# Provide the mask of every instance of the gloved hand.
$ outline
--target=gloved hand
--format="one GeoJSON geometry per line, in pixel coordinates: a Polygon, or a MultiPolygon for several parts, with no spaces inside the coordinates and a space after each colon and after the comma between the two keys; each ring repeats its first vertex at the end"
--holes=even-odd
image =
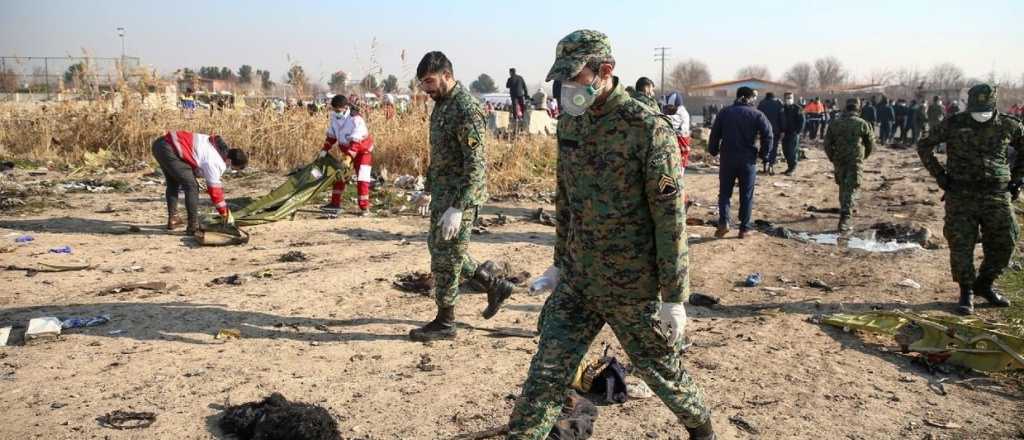
{"type": "Polygon", "coordinates": [[[228,210],[226,215],[222,217],[222,221],[224,225],[234,226],[235,222],[232,212],[228,210]]]}
{"type": "Polygon", "coordinates": [[[441,225],[442,238],[445,240],[452,240],[457,236],[461,227],[462,216],[463,214],[462,210],[457,209],[453,207],[449,207],[442,216],[440,227],[441,225]]]}
{"type": "Polygon", "coordinates": [[[327,150],[323,150],[321,149],[317,155],[317,159],[321,159],[327,156],[328,152],[327,150]]]}
{"type": "Polygon", "coordinates": [[[658,314],[662,331],[668,337],[671,344],[674,344],[681,340],[684,334],[686,323],[686,313],[684,305],[680,303],[662,303],[661,307],[658,314]]]}
{"type": "Polygon", "coordinates": [[[419,214],[424,217],[429,216],[429,208],[431,197],[428,193],[424,192],[420,192],[414,196],[412,202],[417,206],[419,214]]]}
{"type": "Polygon", "coordinates": [[[529,294],[538,294],[547,291],[552,291],[558,282],[560,277],[560,271],[558,267],[554,266],[550,266],[542,275],[531,282],[529,289],[529,294]]]}
{"type": "Polygon", "coordinates": [[[1010,181],[1008,185],[1008,190],[1011,194],[1012,200],[1016,200],[1019,198],[1022,188],[1024,188],[1024,178],[1010,181]]]}

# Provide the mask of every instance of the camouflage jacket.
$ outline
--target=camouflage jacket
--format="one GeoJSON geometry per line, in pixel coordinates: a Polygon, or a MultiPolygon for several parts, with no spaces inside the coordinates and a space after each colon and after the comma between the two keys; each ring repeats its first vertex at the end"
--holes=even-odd
{"type": "Polygon", "coordinates": [[[563,116],[558,121],[558,161],[557,168],[555,265],[560,268],[563,278],[587,286],[585,293],[592,295],[617,296],[654,300],[660,297],[665,302],[682,302],[689,292],[687,239],[680,167],[681,157],[675,136],[668,120],[627,95],[622,86],[617,84],[606,101],[579,117],[563,116]]]}
{"type": "Polygon", "coordinates": [[[937,126],[932,128],[927,136],[919,142],[917,149],[924,166],[939,182],[944,189],[950,190],[994,192],[1003,191],[1009,181],[1024,177],[1024,154],[1020,154],[1024,146],[1024,127],[1018,119],[1002,113],[996,113],[988,123],[978,123],[966,111],[949,117],[937,126]],[[934,147],[942,143],[946,143],[946,164],[941,164],[934,154],[934,147]],[[1008,146],[1013,146],[1018,153],[1012,167],[1008,162],[1008,146]]]}
{"type": "Polygon", "coordinates": [[[655,113],[661,113],[660,107],[655,99],[644,94],[638,91],[632,93],[631,97],[655,113]]]}
{"type": "Polygon", "coordinates": [[[843,165],[859,163],[870,155],[874,145],[872,128],[865,120],[850,112],[845,112],[830,125],[824,140],[824,149],[831,163],[843,165]]]}
{"type": "Polygon", "coordinates": [[[444,209],[451,207],[462,209],[480,205],[487,200],[485,150],[484,146],[485,122],[484,114],[478,102],[466,90],[461,83],[456,83],[446,96],[436,102],[431,114],[430,127],[430,162],[425,182],[425,187],[432,197],[431,204],[433,209],[444,209]]]}

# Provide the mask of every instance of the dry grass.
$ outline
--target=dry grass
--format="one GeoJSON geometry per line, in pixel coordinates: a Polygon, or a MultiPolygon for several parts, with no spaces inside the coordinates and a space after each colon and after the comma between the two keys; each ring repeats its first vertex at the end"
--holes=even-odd
{"type": "MultiPolygon", "coordinates": [[[[153,139],[170,130],[185,130],[222,135],[231,145],[243,148],[249,153],[254,166],[270,170],[286,170],[307,162],[314,156],[323,140],[326,123],[325,115],[309,115],[306,111],[296,110],[281,114],[249,108],[210,113],[199,109],[191,118],[176,110],[149,109],[129,103],[124,110],[114,111],[109,104],[62,103],[44,106],[4,105],[0,108],[0,157],[51,162],[76,168],[86,162],[88,154],[107,149],[112,153],[114,166],[142,161],[153,163],[150,150],[153,139]]],[[[553,139],[546,137],[523,137],[513,142],[492,137],[487,140],[489,171],[489,187],[494,194],[550,190],[554,176],[555,146],[553,139]]],[[[386,169],[390,176],[405,174],[424,174],[429,160],[428,115],[422,106],[386,121],[383,113],[371,111],[367,116],[376,144],[374,159],[376,170],[386,169]]]]}

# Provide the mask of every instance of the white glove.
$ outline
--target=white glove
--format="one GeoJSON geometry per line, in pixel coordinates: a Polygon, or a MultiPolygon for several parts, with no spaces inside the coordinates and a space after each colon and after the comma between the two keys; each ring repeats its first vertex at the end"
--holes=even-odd
{"type": "Polygon", "coordinates": [[[318,159],[321,159],[325,157],[328,153],[328,151],[326,150],[320,150],[317,156],[318,159]]]}
{"type": "Polygon", "coordinates": [[[442,216],[441,221],[441,226],[442,238],[445,240],[451,240],[456,237],[460,230],[463,212],[460,210],[453,207],[449,207],[442,216]]]}
{"type": "Polygon", "coordinates": [[[669,339],[671,344],[674,344],[681,340],[684,334],[686,323],[686,312],[683,304],[679,303],[663,303],[658,314],[662,331],[669,339]]]}
{"type": "Polygon", "coordinates": [[[417,206],[419,214],[424,217],[429,216],[429,207],[431,200],[431,196],[424,192],[420,192],[414,196],[412,201],[417,206]]]}
{"type": "Polygon", "coordinates": [[[539,294],[539,293],[553,290],[559,281],[560,271],[558,267],[554,266],[550,266],[542,275],[531,282],[529,289],[529,294],[539,294]]]}

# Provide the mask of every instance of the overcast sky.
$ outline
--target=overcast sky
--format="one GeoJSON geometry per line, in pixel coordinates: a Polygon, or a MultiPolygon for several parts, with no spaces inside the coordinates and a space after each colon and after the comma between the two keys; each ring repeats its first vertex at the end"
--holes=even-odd
{"type": "Polygon", "coordinates": [[[326,83],[331,72],[342,69],[359,79],[372,68],[374,57],[386,74],[397,74],[403,87],[413,75],[420,57],[429,50],[443,50],[453,61],[457,77],[467,83],[481,73],[489,73],[503,87],[508,67],[517,67],[532,89],[541,81],[553,60],[556,41],[574,29],[598,29],[610,35],[620,77],[629,84],[642,74],[657,81],[661,66],[653,60],[655,46],[669,46],[670,64],[691,57],[707,62],[715,81],[734,79],[737,69],[748,64],[766,64],[776,79],[794,63],[831,55],[841,60],[860,80],[882,68],[911,67],[925,71],[937,63],[952,62],[962,67],[969,77],[987,78],[990,72],[1020,81],[1024,70],[1020,47],[1024,41],[1024,0],[989,0],[979,3],[951,0],[858,1],[854,2],[788,0],[775,2],[726,0],[625,2],[617,1],[362,1],[93,1],[3,0],[0,4],[0,55],[47,56],[81,55],[83,47],[94,56],[119,56],[122,48],[115,28],[127,28],[127,52],[165,74],[182,67],[250,65],[271,70],[273,79],[278,82],[292,61],[303,65],[311,79],[326,83]]]}

